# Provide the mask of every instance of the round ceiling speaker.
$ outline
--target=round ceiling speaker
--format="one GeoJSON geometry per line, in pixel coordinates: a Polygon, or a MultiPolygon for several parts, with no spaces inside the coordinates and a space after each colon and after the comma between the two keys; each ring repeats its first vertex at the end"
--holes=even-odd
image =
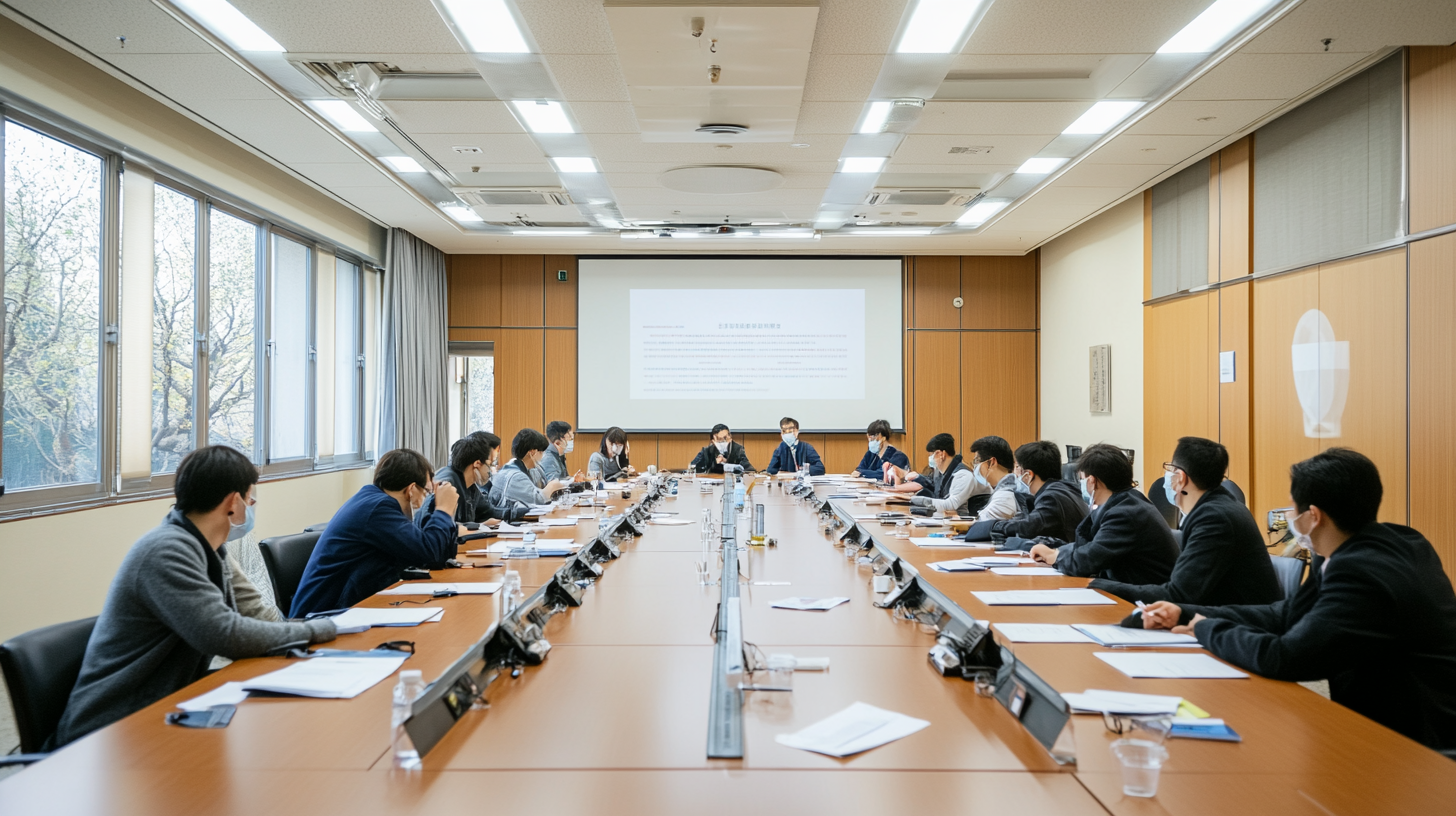
{"type": "Polygon", "coordinates": [[[721,195],[755,193],[776,189],[783,185],[785,178],[774,170],[751,167],[711,165],[677,168],[661,173],[659,180],[663,187],[680,192],[721,195]]]}
{"type": "Polygon", "coordinates": [[[749,128],[748,126],[733,124],[706,124],[696,128],[696,132],[702,133],[719,134],[739,134],[747,132],[749,128]]]}

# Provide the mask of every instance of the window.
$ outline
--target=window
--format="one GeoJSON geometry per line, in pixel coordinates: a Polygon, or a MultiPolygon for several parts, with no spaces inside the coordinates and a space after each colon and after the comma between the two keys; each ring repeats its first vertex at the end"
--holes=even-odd
{"type": "Polygon", "coordinates": [[[3,301],[5,312],[3,370],[3,475],[8,491],[100,482],[100,425],[103,159],[9,120],[4,125],[4,260],[3,301]]]}
{"type": "Polygon", "coordinates": [[[151,460],[153,473],[173,473],[184,455],[194,449],[196,434],[194,424],[196,354],[195,323],[198,210],[198,200],[161,185],[156,185],[154,202],[154,245],[151,460]]]}
{"type": "Polygon", "coordinates": [[[214,208],[209,211],[208,374],[208,444],[225,444],[235,447],[257,461],[259,457],[255,436],[256,416],[256,391],[258,360],[255,323],[257,300],[259,226],[214,208]]]}
{"type": "Polygon", "coordinates": [[[312,295],[312,249],[275,233],[272,238],[270,329],[267,351],[269,359],[270,425],[268,460],[272,462],[312,457],[310,442],[311,417],[312,295]]]}
{"type": "Polygon", "coordinates": [[[378,414],[378,400],[377,385],[380,375],[376,351],[379,347],[378,331],[381,324],[382,310],[382,274],[376,269],[366,267],[362,279],[362,315],[363,319],[362,336],[364,353],[362,402],[364,423],[363,430],[364,457],[368,459],[374,459],[378,434],[377,420],[378,414]]]}
{"type": "Polygon", "coordinates": [[[361,452],[363,437],[361,425],[364,347],[361,326],[363,314],[361,292],[361,270],[359,265],[343,259],[336,259],[335,291],[334,399],[335,407],[334,430],[334,454],[336,458],[355,458],[361,452]]]}
{"type": "Polygon", "coordinates": [[[477,430],[494,431],[494,371],[493,344],[489,342],[451,342],[449,346],[450,357],[449,368],[451,374],[448,391],[449,409],[449,425],[453,438],[458,438],[477,430]]]}
{"type": "Polygon", "coordinates": [[[1202,159],[1152,188],[1152,296],[1157,297],[1182,292],[1209,283],[1209,207],[1210,159],[1202,159]]]}

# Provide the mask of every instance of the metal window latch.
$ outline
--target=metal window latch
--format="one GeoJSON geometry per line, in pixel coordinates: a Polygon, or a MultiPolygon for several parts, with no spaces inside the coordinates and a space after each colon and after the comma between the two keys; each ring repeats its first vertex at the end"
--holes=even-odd
{"type": "Polygon", "coordinates": [[[266,356],[270,358],[274,356],[276,343],[273,339],[266,341],[266,347],[265,352],[266,356]]]}
{"type": "Polygon", "coordinates": [[[316,361],[317,357],[317,350],[315,346],[311,345],[308,348],[308,359],[311,361],[316,361]]]}
{"type": "Polygon", "coordinates": [[[361,354],[356,355],[356,366],[361,369],[365,367],[366,363],[365,355],[361,354]]]}
{"type": "Polygon", "coordinates": [[[108,344],[119,344],[119,326],[116,324],[106,324],[104,331],[104,342],[108,344]]]}

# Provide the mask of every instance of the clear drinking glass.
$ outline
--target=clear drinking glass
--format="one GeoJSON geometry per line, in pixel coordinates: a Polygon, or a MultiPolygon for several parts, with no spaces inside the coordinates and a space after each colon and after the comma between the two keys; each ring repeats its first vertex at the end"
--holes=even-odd
{"type": "Polygon", "coordinates": [[[1141,739],[1120,739],[1111,743],[1111,750],[1121,763],[1123,776],[1123,793],[1128,796],[1148,798],[1156,795],[1161,767],[1168,757],[1168,753],[1165,747],[1157,743],[1141,739]]]}
{"type": "Polygon", "coordinates": [[[896,520],[893,536],[899,538],[910,538],[910,522],[904,519],[896,520]]]}

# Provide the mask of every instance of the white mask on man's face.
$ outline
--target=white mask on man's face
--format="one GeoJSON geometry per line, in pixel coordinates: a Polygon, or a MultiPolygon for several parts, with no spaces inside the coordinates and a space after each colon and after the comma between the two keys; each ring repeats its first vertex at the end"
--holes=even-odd
{"type": "Polygon", "coordinates": [[[720,453],[726,454],[731,443],[731,441],[714,441],[714,444],[720,453]]]}

